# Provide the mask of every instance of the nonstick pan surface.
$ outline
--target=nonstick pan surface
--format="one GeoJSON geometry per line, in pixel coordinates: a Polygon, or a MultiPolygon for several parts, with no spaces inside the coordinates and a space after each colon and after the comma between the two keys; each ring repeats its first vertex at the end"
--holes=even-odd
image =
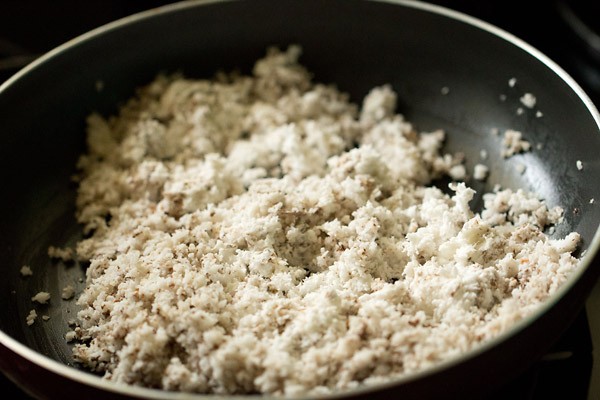
{"type": "Polygon", "coordinates": [[[565,208],[565,219],[552,235],[559,238],[574,229],[583,236],[581,269],[540,311],[482,348],[417,375],[382,386],[346,393],[351,395],[423,397],[444,394],[476,395],[486,393],[520,372],[547,350],[574,318],[599,275],[598,265],[591,262],[599,247],[600,197],[600,136],[598,112],[575,82],[560,68],[527,44],[485,23],[439,7],[405,1],[325,0],[321,1],[257,0],[253,1],[197,1],[164,7],[113,23],[62,46],[24,69],[0,88],[0,178],[2,182],[0,248],[3,277],[0,281],[0,293],[4,306],[0,314],[0,369],[36,396],[46,398],[122,396],[149,398],[176,396],[164,392],[114,385],[75,367],[64,335],[77,310],[75,303],[60,300],[60,290],[69,283],[81,290],[86,266],[52,262],[47,255],[48,246],[70,246],[82,236],[74,217],[75,185],[70,181],[78,155],[85,151],[84,118],[94,110],[108,116],[141,85],[150,81],[158,72],[181,72],[190,77],[210,77],[217,69],[247,71],[270,45],[302,44],[304,52],[301,60],[315,75],[315,80],[336,84],[358,103],[371,87],[389,82],[399,95],[398,111],[421,130],[446,129],[448,136],[445,151],[465,153],[468,171],[480,160],[480,151],[486,149],[491,172],[487,182],[467,181],[479,193],[473,207],[480,206],[481,194],[496,185],[535,191],[551,204],[565,208]],[[493,130],[519,129],[534,146],[533,151],[504,160],[500,155],[500,139],[489,133],[493,130]],[[51,292],[51,304],[37,312],[51,317],[27,327],[25,319],[32,307],[31,297],[40,290],[51,292]],[[526,93],[533,93],[538,101],[533,109],[526,108],[519,100],[526,93]],[[19,267],[30,264],[35,274],[26,280],[20,276],[19,267]],[[514,87],[507,82],[516,77],[514,87]]]}

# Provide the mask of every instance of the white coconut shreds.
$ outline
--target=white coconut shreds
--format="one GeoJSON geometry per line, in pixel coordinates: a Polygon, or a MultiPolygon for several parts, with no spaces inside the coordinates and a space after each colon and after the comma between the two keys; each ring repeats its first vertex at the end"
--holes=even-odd
{"type": "Polygon", "coordinates": [[[50,293],[42,291],[41,291],[31,298],[32,303],[33,302],[36,302],[40,304],[47,304],[50,299],[51,296],[50,293]]]}
{"type": "Polygon", "coordinates": [[[489,173],[489,167],[483,164],[476,164],[474,167],[473,177],[474,179],[482,181],[486,179],[489,173]]]}
{"type": "Polygon", "coordinates": [[[69,300],[73,298],[75,294],[75,288],[71,285],[66,285],[66,286],[62,288],[61,294],[61,298],[64,300],[69,300]]]}
{"type": "Polygon", "coordinates": [[[531,144],[526,140],[522,139],[522,132],[510,129],[509,129],[506,130],[502,139],[503,147],[504,147],[500,154],[505,158],[507,158],[521,152],[528,152],[531,148],[531,144]]]}
{"type": "Polygon", "coordinates": [[[65,262],[73,261],[73,255],[74,252],[72,248],[62,248],[51,246],[49,246],[48,251],[48,256],[53,259],[59,259],[65,262]]]}
{"type": "Polygon", "coordinates": [[[298,64],[299,48],[291,47],[283,53],[273,49],[255,65],[252,76],[218,74],[215,80],[191,80],[180,77],[159,77],[125,105],[117,117],[90,116],[88,136],[89,154],[82,157],[77,217],[91,236],[77,245],[77,259],[89,260],[86,287],[79,297],[79,326],[66,339],[80,339],[74,348],[75,359],[110,380],[166,389],[210,393],[267,393],[276,394],[319,393],[383,381],[435,365],[499,334],[539,306],[575,269],[578,261],[570,255],[580,241],[577,232],[555,241],[542,234],[545,225],[559,222],[562,211],[522,191],[503,190],[484,195],[485,209],[479,216],[468,207],[475,192],[461,183],[451,185],[451,197],[427,184],[461,164],[460,157],[440,153],[444,131],[420,133],[395,112],[396,95],[388,85],[371,90],[360,109],[334,87],[311,82],[309,73],[298,64]]]}
{"type": "Polygon", "coordinates": [[[520,99],[520,102],[528,108],[532,108],[535,106],[536,102],[536,98],[533,94],[529,93],[525,93],[520,99]]]}
{"type": "Polygon", "coordinates": [[[29,326],[33,325],[37,317],[37,313],[35,309],[31,309],[29,313],[26,318],[26,324],[29,326]]]}
{"type": "Polygon", "coordinates": [[[33,275],[33,272],[30,266],[26,265],[23,265],[20,269],[20,271],[19,271],[22,277],[29,277],[33,275]]]}

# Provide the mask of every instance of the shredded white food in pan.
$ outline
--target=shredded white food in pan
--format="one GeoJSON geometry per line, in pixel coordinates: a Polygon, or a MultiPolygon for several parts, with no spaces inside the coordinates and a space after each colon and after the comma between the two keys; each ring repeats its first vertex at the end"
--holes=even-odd
{"type": "Polygon", "coordinates": [[[308,71],[298,64],[299,48],[291,46],[285,53],[274,49],[255,64],[252,76],[219,73],[214,80],[191,80],[176,76],[158,78],[129,101],[116,117],[89,116],[88,153],[80,159],[81,179],[77,200],[79,220],[91,236],[78,244],[76,258],[90,261],[85,289],[79,297],[79,326],[67,336],[80,342],[73,347],[76,360],[110,380],[165,389],[211,393],[314,394],[384,381],[418,371],[462,353],[495,336],[531,312],[564,282],[578,262],[571,254],[580,241],[577,232],[555,241],[543,233],[544,226],[559,222],[562,211],[523,191],[502,190],[484,195],[485,210],[476,215],[468,205],[475,192],[463,183],[450,184],[451,196],[428,184],[437,176],[464,171],[461,158],[441,153],[444,131],[420,132],[395,112],[396,95],[389,86],[376,87],[366,96],[360,109],[334,87],[312,82],[308,71]]]}

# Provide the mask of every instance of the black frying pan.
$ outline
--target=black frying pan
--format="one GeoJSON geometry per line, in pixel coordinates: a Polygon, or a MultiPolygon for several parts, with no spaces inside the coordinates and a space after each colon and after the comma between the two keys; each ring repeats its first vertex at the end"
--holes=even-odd
{"type": "Polygon", "coordinates": [[[251,1],[202,1],[165,7],[106,26],[57,49],[24,69],[0,88],[0,180],[3,184],[1,202],[0,256],[4,277],[0,282],[0,293],[4,306],[0,313],[0,370],[40,398],[178,398],[176,394],[114,385],[73,366],[69,345],[63,340],[68,320],[76,316],[75,302],[60,302],[60,289],[69,282],[80,286],[85,266],[50,263],[46,253],[48,245],[73,245],[81,235],[74,218],[75,186],[69,182],[79,153],[84,152],[84,119],[90,112],[115,113],[118,104],[132,95],[134,88],[150,81],[159,71],[181,71],[190,77],[209,77],[216,69],[248,69],[269,45],[301,44],[305,50],[302,62],[315,72],[318,81],[335,82],[358,102],[372,86],[390,82],[399,94],[399,111],[423,130],[442,128],[448,131],[447,151],[464,151],[469,171],[478,160],[480,149],[487,149],[491,171],[487,184],[469,182],[480,194],[497,183],[507,187],[535,190],[551,204],[565,208],[565,220],[553,235],[560,238],[573,229],[583,236],[581,269],[539,312],[479,349],[427,371],[390,384],[346,393],[350,395],[425,397],[439,395],[478,395],[487,393],[525,369],[551,346],[576,315],[600,272],[592,260],[600,245],[599,223],[600,219],[600,117],[588,98],[566,73],[537,51],[512,36],[478,20],[427,4],[397,1],[331,0],[324,1],[259,0],[251,1]],[[499,139],[489,134],[491,128],[521,130],[529,141],[544,147],[505,161],[499,156],[499,139]],[[30,299],[39,289],[52,292],[52,304],[42,312],[52,319],[28,327],[24,321],[32,305],[30,299]],[[540,118],[530,109],[518,116],[519,99],[526,91],[536,95],[540,118]],[[18,274],[21,264],[31,265],[35,275],[26,281],[18,274]],[[527,166],[523,175],[516,168],[517,162],[527,166]],[[513,89],[507,83],[512,76],[518,79],[513,89]],[[584,170],[576,169],[577,160],[583,161],[584,170]],[[442,87],[450,88],[448,95],[440,95],[442,87]]]}

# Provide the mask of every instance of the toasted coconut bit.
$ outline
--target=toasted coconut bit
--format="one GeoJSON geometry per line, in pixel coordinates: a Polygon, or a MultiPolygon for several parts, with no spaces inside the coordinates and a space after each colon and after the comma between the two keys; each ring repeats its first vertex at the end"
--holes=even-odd
{"type": "Polygon", "coordinates": [[[576,162],[576,166],[579,171],[583,170],[583,164],[581,160],[577,160],[576,162]]]}
{"type": "Polygon", "coordinates": [[[596,199],[592,198],[589,200],[589,204],[594,204],[595,200],[596,199]]]}
{"type": "Polygon", "coordinates": [[[51,317],[47,315],[43,315],[42,318],[43,321],[48,321],[50,318],[51,317]]]}
{"type": "Polygon", "coordinates": [[[543,113],[542,112],[538,110],[535,115],[537,118],[541,118],[543,115],[543,113]]]}
{"type": "Polygon", "coordinates": [[[517,79],[513,77],[514,78],[510,78],[508,82],[509,87],[513,88],[516,85],[517,79]]]}
{"type": "Polygon", "coordinates": [[[518,115],[520,115],[524,114],[524,109],[522,107],[518,107],[516,111],[517,116],[518,115]]]}

